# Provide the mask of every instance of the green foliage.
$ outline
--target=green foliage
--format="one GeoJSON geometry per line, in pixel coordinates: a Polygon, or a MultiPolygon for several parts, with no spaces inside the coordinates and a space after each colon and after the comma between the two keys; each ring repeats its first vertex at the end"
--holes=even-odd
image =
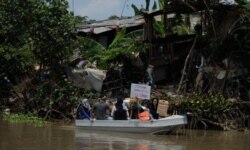
{"type": "MultiPolygon", "coordinates": [[[[137,15],[141,15],[143,11],[149,11],[150,4],[150,0],[145,0],[145,5],[146,3],[145,8],[138,8],[136,5],[132,4],[131,5],[131,6],[134,11],[134,15],[136,16],[137,15]]],[[[154,11],[157,9],[157,4],[155,0],[151,9],[154,11]]]]}
{"type": "Polygon", "coordinates": [[[99,55],[100,54],[106,49],[104,46],[92,39],[84,37],[85,38],[81,38],[80,42],[79,40],[81,47],[80,45],[81,49],[80,48],[81,52],[81,53],[84,58],[87,59],[92,62],[100,60],[99,55]]]}
{"type": "Polygon", "coordinates": [[[235,1],[239,4],[238,5],[249,10],[250,8],[250,1],[248,0],[237,0],[235,1]]]}
{"type": "Polygon", "coordinates": [[[30,37],[29,28],[32,19],[31,18],[29,13],[26,9],[26,7],[32,7],[29,2],[25,3],[17,1],[11,1],[3,0],[0,5],[0,42],[0,50],[1,54],[0,59],[1,65],[0,69],[2,73],[3,72],[7,75],[14,76],[18,73],[26,72],[29,67],[34,61],[34,55],[32,51],[34,47],[32,40],[30,37]]]}
{"type": "Polygon", "coordinates": [[[67,59],[72,54],[73,44],[75,40],[74,37],[75,36],[74,19],[72,15],[67,11],[67,6],[68,8],[67,2],[63,0],[59,3],[58,1],[53,1],[47,2],[48,7],[45,10],[47,11],[40,11],[37,15],[44,15],[36,21],[33,26],[33,31],[32,38],[34,41],[35,48],[34,50],[37,58],[46,66],[50,67],[56,64],[58,64],[63,60],[67,59]],[[44,24],[37,24],[41,22],[44,24]]]}
{"type": "Polygon", "coordinates": [[[143,29],[138,29],[140,30],[136,30],[128,33],[123,37],[125,38],[129,38],[134,39],[132,38],[139,39],[143,36],[143,29]]]}
{"type": "Polygon", "coordinates": [[[115,15],[113,15],[107,18],[111,20],[112,19],[119,19],[119,17],[115,15]]]}
{"type": "Polygon", "coordinates": [[[222,118],[229,113],[227,112],[232,108],[232,104],[223,97],[223,95],[219,94],[212,94],[204,95],[195,93],[187,98],[186,104],[185,104],[187,109],[188,108],[191,113],[193,113],[200,118],[204,118],[218,122],[224,123],[222,122],[224,122],[226,118],[222,118]]]}
{"type": "MultiPolygon", "coordinates": [[[[165,32],[163,19],[163,17],[161,21],[155,21],[157,20],[153,19],[154,23],[153,21],[153,27],[156,33],[157,34],[161,37],[165,37],[165,32]]],[[[141,11],[149,11],[150,1],[151,0],[145,0],[146,6],[146,8],[140,8],[142,9],[137,8],[133,3],[131,6],[133,8],[135,15],[139,15],[143,12],[141,11]]],[[[164,0],[158,0],[158,3],[160,9],[163,9],[164,8],[164,4],[165,4],[164,0]]],[[[152,7],[152,9],[153,11],[157,10],[157,3],[155,0],[152,7]]]]}
{"type": "Polygon", "coordinates": [[[173,27],[172,28],[172,32],[175,34],[180,35],[184,35],[193,33],[194,32],[190,30],[188,26],[184,24],[179,24],[181,25],[177,25],[173,27]]]}
{"type": "MultiPolygon", "coordinates": [[[[67,61],[72,54],[72,50],[76,48],[77,42],[75,24],[78,21],[83,21],[87,18],[75,17],[70,13],[68,11],[68,2],[65,0],[26,0],[25,2],[16,0],[1,0],[0,7],[0,60],[1,64],[0,71],[0,83],[4,84],[0,87],[1,93],[1,97],[7,97],[12,94],[12,97],[17,98],[18,103],[23,102],[25,109],[16,109],[19,110],[24,110],[40,116],[45,116],[46,112],[52,109],[59,114],[67,116],[75,106],[74,106],[76,99],[75,92],[79,90],[66,81],[66,77],[61,75],[65,73],[61,70],[63,64],[67,61]],[[24,78],[28,78],[32,80],[34,88],[21,88],[20,93],[26,96],[25,98],[21,98],[15,95],[15,92],[11,93],[16,85],[20,84],[24,78]],[[34,64],[38,64],[41,68],[40,73],[34,71],[33,66],[34,64]],[[41,72],[44,72],[44,68],[48,73],[46,79],[41,79],[41,72]]],[[[23,107],[22,105],[17,107],[23,107]]]]}
{"type": "Polygon", "coordinates": [[[119,41],[125,36],[126,30],[124,27],[120,32],[119,31],[110,45],[109,45],[108,49],[113,47],[117,46],[118,43],[119,45],[119,41]]]}
{"type": "Polygon", "coordinates": [[[3,114],[3,119],[11,122],[18,122],[16,123],[22,122],[29,123],[33,124],[38,127],[41,127],[47,124],[47,122],[42,119],[31,114],[3,114]]]}
{"type": "Polygon", "coordinates": [[[16,65],[19,63],[27,65],[23,67],[29,67],[33,62],[37,60],[44,65],[49,66],[56,64],[63,60],[68,58],[71,53],[71,48],[74,38],[74,19],[72,15],[67,11],[67,1],[63,0],[59,2],[55,0],[50,1],[38,0],[27,0],[26,2],[7,0],[3,0],[0,5],[0,10],[1,14],[0,21],[1,22],[0,29],[0,39],[1,51],[5,51],[5,61],[14,60],[16,65]],[[21,60],[16,59],[16,55],[24,58],[21,60]],[[31,58],[34,61],[30,61],[31,58]]]}
{"type": "Polygon", "coordinates": [[[100,55],[101,64],[103,64],[104,69],[108,69],[110,65],[110,63],[119,64],[131,63],[132,60],[136,59],[136,54],[145,54],[148,47],[148,45],[144,43],[142,43],[142,41],[140,37],[133,38],[129,37],[125,37],[125,35],[122,35],[123,37],[124,38],[120,38],[117,42],[112,44],[112,46],[111,46],[100,55]]]}
{"type": "Polygon", "coordinates": [[[244,123],[245,114],[241,111],[239,105],[236,103],[228,101],[222,94],[215,93],[203,94],[198,93],[194,93],[186,97],[174,99],[170,98],[167,99],[170,99],[170,109],[173,109],[173,111],[177,111],[179,112],[186,113],[188,112],[191,118],[189,121],[189,126],[192,128],[198,128],[197,123],[201,123],[206,127],[208,127],[207,123],[212,123],[212,124],[224,129],[229,127],[234,128],[241,127],[244,123]]]}
{"type": "Polygon", "coordinates": [[[83,57],[85,57],[92,62],[95,61],[97,62],[97,66],[102,69],[108,69],[111,62],[112,63],[124,64],[124,59],[128,59],[132,60],[135,56],[134,55],[135,53],[140,52],[145,53],[146,51],[147,45],[143,43],[140,35],[142,35],[142,31],[133,32],[126,35],[126,29],[124,28],[119,32],[118,32],[115,38],[109,46],[109,47],[105,49],[105,48],[98,43],[90,39],[85,38],[82,44],[83,44],[83,49],[81,50],[83,57]]]}
{"type": "Polygon", "coordinates": [[[145,0],[146,4],[146,9],[145,7],[146,11],[149,11],[150,1],[151,0],[145,0]]]}
{"type": "MultiPolygon", "coordinates": [[[[1,90],[11,91],[11,88],[15,85],[21,82],[22,78],[31,74],[33,75],[33,65],[37,64],[40,66],[48,68],[51,73],[50,75],[53,76],[52,72],[56,72],[56,66],[59,66],[72,55],[72,50],[74,49],[76,41],[75,18],[67,11],[68,5],[66,0],[56,1],[58,0],[26,0],[25,2],[16,0],[2,0],[0,4],[0,61],[1,65],[0,70],[1,73],[0,78],[0,83],[6,83],[1,88],[1,90]],[[4,78],[8,78],[8,82],[7,84],[4,78]]],[[[9,94],[5,92],[1,96],[3,97],[9,94]]]]}
{"type": "MultiPolygon", "coordinates": [[[[182,20],[181,16],[177,14],[175,19],[174,22],[174,23],[168,25],[170,29],[169,28],[169,31],[164,30],[168,27],[165,27],[164,20],[163,16],[162,16],[160,21],[158,21],[153,18],[153,27],[155,31],[155,32],[158,36],[163,38],[168,34],[175,34],[180,35],[191,34],[195,32],[189,28],[182,20]],[[169,32],[171,33],[166,33],[169,32]]],[[[134,9],[135,15],[140,15],[142,10],[147,11],[149,11],[150,2],[149,0],[145,0],[146,6],[146,8],[139,9],[133,4],[130,6],[134,9]]],[[[164,6],[168,4],[163,0],[158,0],[158,5],[159,9],[164,9],[164,6]]],[[[151,9],[154,11],[157,10],[157,4],[155,0],[151,9]]]]}
{"type": "Polygon", "coordinates": [[[84,23],[82,24],[87,23],[87,21],[88,17],[86,16],[75,16],[75,20],[76,24],[77,24],[84,23]]]}
{"type": "Polygon", "coordinates": [[[165,4],[164,4],[166,0],[158,0],[159,9],[163,9],[165,4]]]}
{"type": "Polygon", "coordinates": [[[142,14],[141,13],[140,10],[135,6],[137,5],[131,4],[131,6],[134,11],[135,16],[138,15],[142,14]]]}
{"type": "MultiPolygon", "coordinates": [[[[153,27],[157,35],[159,35],[161,37],[165,37],[166,35],[165,26],[163,20],[164,20],[163,16],[162,16],[160,21],[156,21],[154,18],[153,23],[153,27]]],[[[158,0],[158,5],[160,10],[164,9],[165,3],[165,1],[163,0],[158,0]]]]}
{"type": "Polygon", "coordinates": [[[157,34],[161,37],[165,37],[164,22],[162,21],[158,21],[154,20],[153,27],[156,32],[156,34],[157,34]]]}
{"type": "Polygon", "coordinates": [[[157,4],[155,0],[154,3],[152,7],[152,11],[158,10],[157,9],[157,4]]]}
{"type": "Polygon", "coordinates": [[[87,98],[91,100],[96,100],[100,97],[100,93],[96,93],[96,92],[90,89],[84,89],[78,88],[69,80],[68,80],[67,76],[63,75],[64,76],[58,76],[57,79],[52,80],[54,81],[48,81],[50,80],[45,81],[41,84],[39,84],[33,93],[33,95],[29,102],[29,112],[38,116],[44,117],[48,114],[49,114],[49,118],[66,119],[73,119],[75,114],[74,113],[75,109],[81,101],[82,98],[87,98]]]}
{"type": "Polygon", "coordinates": [[[171,113],[188,114],[190,119],[188,123],[190,128],[196,128],[198,127],[198,123],[202,123],[206,127],[212,127],[207,125],[209,124],[207,123],[213,123],[213,125],[219,125],[219,127],[224,127],[228,126],[229,127],[232,122],[236,124],[237,125],[242,125],[242,122],[244,122],[244,113],[246,114],[247,112],[242,113],[240,107],[237,103],[227,100],[222,94],[216,93],[203,94],[201,93],[193,93],[189,95],[187,95],[183,97],[170,97],[165,93],[161,93],[163,94],[158,95],[152,98],[164,99],[162,100],[168,100],[169,102],[169,113],[171,113]]]}
{"type": "Polygon", "coordinates": [[[232,128],[236,129],[244,126],[245,118],[249,114],[248,107],[242,103],[238,103],[225,98],[222,94],[216,93],[202,94],[204,93],[193,93],[189,95],[173,97],[171,97],[164,92],[159,91],[161,92],[156,95],[152,95],[152,99],[157,98],[157,99],[168,100],[169,106],[168,113],[171,114],[171,113],[184,114],[188,115],[189,120],[188,121],[188,126],[191,128],[199,128],[198,124],[203,125],[207,128],[216,127],[220,129],[225,129],[232,128]]]}
{"type": "Polygon", "coordinates": [[[170,26],[171,33],[179,35],[185,35],[194,33],[195,32],[191,29],[189,27],[183,19],[183,16],[180,14],[176,14],[174,20],[170,23],[169,28],[170,26]]]}
{"type": "Polygon", "coordinates": [[[74,19],[76,24],[89,24],[94,22],[97,20],[89,19],[88,20],[88,16],[75,16],[74,19]]]}
{"type": "Polygon", "coordinates": [[[82,95],[81,90],[76,87],[75,87],[71,81],[70,82],[64,74],[63,76],[59,76],[53,81],[48,81],[50,80],[45,81],[41,84],[39,84],[35,91],[34,90],[33,96],[29,102],[30,110],[33,114],[37,114],[40,116],[45,116],[46,112],[51,111],[49,110],[54,110],[54,112],[57,112],[55,116],[51,117],[58,118],[67,117],[71,118],[72,116],[71,115],[72,109],[76,107],[80,96],[82,95]]]}

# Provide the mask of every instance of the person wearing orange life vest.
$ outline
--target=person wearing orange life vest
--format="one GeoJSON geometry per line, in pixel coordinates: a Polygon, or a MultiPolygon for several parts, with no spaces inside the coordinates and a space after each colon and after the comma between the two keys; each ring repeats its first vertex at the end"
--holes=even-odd
{"type": "Polygon", "coordinates": [[[142,104],[138,103],[137,102],[138,112],[138,119],[142,121],[149,121],[153,119],[152,114],[151,116],[150,111],[147,105],[148,105],[148,104],[147,100],[145,100],[140,103],[142,104]]]}

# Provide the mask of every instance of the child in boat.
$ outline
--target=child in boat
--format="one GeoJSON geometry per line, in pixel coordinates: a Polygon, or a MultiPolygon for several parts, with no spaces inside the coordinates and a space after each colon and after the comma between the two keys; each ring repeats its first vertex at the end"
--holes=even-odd
{"type": "Polygon", "coordinates": [[[80,103],[77,109],[77,119],[89,119],[90,121],[91,117],[91,112],[90,114],[91,109],[90,105],[88,101],[88,99],[84,98],[81,103],[81,105],[80,103]]]}

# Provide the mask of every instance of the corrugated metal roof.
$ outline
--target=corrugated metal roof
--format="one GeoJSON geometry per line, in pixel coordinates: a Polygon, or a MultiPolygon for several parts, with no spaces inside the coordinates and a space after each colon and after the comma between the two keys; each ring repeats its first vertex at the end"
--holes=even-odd
{"type": "Polygon", "coordinates": [[[112,30],[112,28],[106,27],[95,27],[92,29],[91,28],[90,26],[90,28],[80,29],[78,29],[78,32],[83,32],[88,33],[92,31],[90,30],[94,30],[93,31],[94,34],[98,34],[112,30]]]}
{"type": "Polygon", "coordinates": [[[93,34],[98,34],[102,33],[115,29],[118,24],[121,27],[131,27],[141,25],[145,23],[143,16],[135,16],[133,17],[124,18],[120,19],[116,19],[108,20],[98,21],[94,23],[85,25],[79,25],[78,28],[78,32],[83,32],[88,33],[92,31],[95,33],[93,34]]]}

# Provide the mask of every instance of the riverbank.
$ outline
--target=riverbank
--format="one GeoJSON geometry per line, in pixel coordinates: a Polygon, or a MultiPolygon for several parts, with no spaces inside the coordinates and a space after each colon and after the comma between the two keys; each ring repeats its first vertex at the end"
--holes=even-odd
{"type": "MultiPolygon", "coordinates": [[[[187,128],[194,129],[205,129],[228,130],[244,130],[250,126],[250,105],[247,101],[243,101],[239,99],[226,99],[223,95],[215,93],[204,94],[196,93],[187,94],[183,95],[179,95],[174,93],[167,92],[163,89],[159,90],[153,90],[151,95],[152,99],[165,100],[169,102],[168,113],[170,115],[175,114],[188,115],[188,123],[187,128]]],[[[64,104],[60,102],[54,104],[48,109],[32,107],[31,106],[29,115],[35,116],[44,120],[60,120],[70,122],[74,121],[74,118],[78,101],[74,101],[74,105],[69,103],[65,106],[66,105],[55,106],[55,104],[64,104]],[[59,112],[56,108],[60,110],[59,112]]],[[[8,105],[10,108],[2,107],[5,113],[18,114],[28,114],[24,113],[24,109],[18,109],[18,107],[24,107],[21,102],[23,101],[17,101],[21,103],[16,102],[12,105],[8,105]]],[[[92,106],[97,99],[93,94],[89,99],[92,106]]],[[[18,117],[15,119],[19,119],[23,117],[18,117]]]]}

